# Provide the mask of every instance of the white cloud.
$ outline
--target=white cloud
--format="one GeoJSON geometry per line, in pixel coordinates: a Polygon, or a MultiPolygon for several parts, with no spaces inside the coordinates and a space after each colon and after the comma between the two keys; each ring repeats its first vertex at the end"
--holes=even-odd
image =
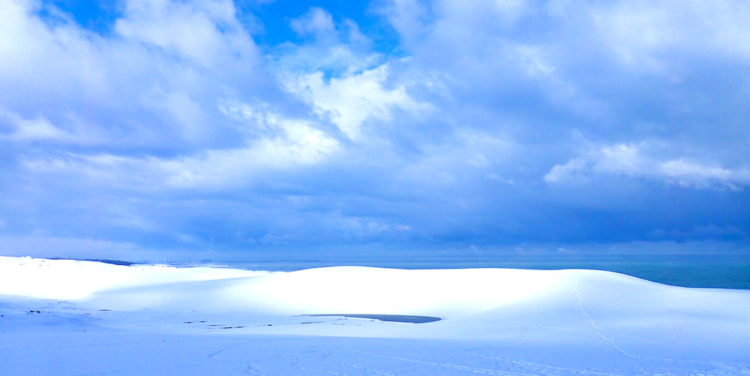
{"type": "Polygon", "coordinates": [[[0,82],[5,87],[0,97],[6,105],[34,98],[38,100],[64,93],[77,96],[98,93],[102,83],[96,80],[102,70],[102,64],[96,60],[100,57],[99,50],[103,43],[102,39],[95,35],[87,35],[78,25],[72,25],[63,17],[52,25],[45,24],[35,13],[40,10],[41,3],[29,1],[1,1],[0,6],[0,47],[0,82]]]}
{"type": "Polygon", "coordinates": [[[381,10],[388,18],[391,24],[405,40],[407,45],[411,45],[421,40],[426,32],[424,24],[428,15],[428,11],[424,5],[418,0],[394,0],[385,2],[381,10]]]}
{"type": "Polygon", "coordinates": [[[519,151],[513,141],[502,135],[467,128],[457,129],[451,137],[451,143],[447,144],[424,145],[419,157],[415,157],[399,171],[398,178],[404,182],[408,182],[407,186],[418,186],[420,190],[437,189],[460,186],[465,184],[471,186],[482,185],[482,180],[486,179],[495,183],[508,184],[514,184],[513,180],[505,176],[514,154],[519,151]],[[494,171],[501,171],[502,176],[494,171]]]}
{"type": "Polygon", "coordinates": [[[37,172],[82,175],[95,184],[130,187],[142,190],[158,190],[176,188],[196,188],[223,189],[248,185],[263,172],[284,170],[323,163],[340,149],[338,142],[306,121],[286,118],[281,115],[242,104],[229,103],[222,106],[223,111],[228,115],[260,127],[268,133],[242,148],[205,150],[196,154],[171,158],[148,157],[144,158],[126,157],[107,154],[88,156],[70,154],[64,159],[57,158],[45,160],[27,160],[23,163],[30,170],[37,172]]]}
{"type": "Polygon", "coordinates": [[[555,165],[544,177],[544,181],[551,184],[582,183],[588,182],[589,180],[588,176],[586,175],[587,163],[584,159],[574,158],[569,161],[565,164],[559,165],[555,165]]]}
{"type": "Polygon", "coordinates": [[[603,147],[599,150],[598,159],[592,168],[599,172],[606,172],[630,176],[635,176],[641,174],[645,171],[649,170],[653,161],[649,160],[642,155],[640,146],[633,144],[620,144],[612,146],[607,146],[603,147]]]}
{"type": "Polygon", "coordinates": [[[738,186],[750,185],[750,170],[743,169],[734,170],[726,169],[714,164],[700,164],[678,159],[658,163],[656,166],[657,173],[664,177],[668,181],[684,186],[696,186],[701,187],[715,184],[724,185],[733,189],[738,189],[738,186]]]}
{"type": "Polygon", "coordinates": [[[284,119],[277,124],[285,135],[274,138],[265,138],[242,149],[210,150],[199,155],[170,160],[149,160],[151,169],[167,175],[167,185],[180,188],[243,186],[261,170],[280,170],[303,166],[315,165],[323,162],[340,148],[338,142],[321,131],[311,127],[308,122],[284,119]]]}
{"type": "Polygon", "coordinates": [[[370,236],[393,232],[407,232],[412,230],[410,226],[401,224],[391,224],[383,223],[372,218],[346,217],[341,220],[341,229],[346,232],[359,236],[370,236]]]}
{"type": "Polygon", "coordinates": [[[0,65],[0,110],[36,124],[13,122],[16,133],[3,138],[19,141],[31,138],[67,143],[169,148],[188,145],[217,147],[237,142],[226,138],[231,132],[215,109],[217,97],[252,92],[269,74],[263,71],[259,52],[248,32],[237,19],[233,2],[224,0],[178,1],[147,1],[133,0],[125,3],[123,16],[115,21],[114,35],[101,35],[83,28],[51,4],[8,1],[0,2],[0,65]],[[38,11],[43,7],[51,16],[40,17],[38,11]]]}
{"type": "Polygon", "coordinates": [[[272,62],[272,68],[278,75],[283,76],[291,73],[323,71],[334,76],[350,75],[373,67],[383,63],[383,55],[372,50],[373,42],[361,32],[357,23],[350,19],[344,19],[339,22],[335,22],[330,14],[322,9],[313,7],[304,15],[291,21],[289,26],[300,36],[307,37],[303,43],[298,45],[288,42],[276,46],[268,57],[272,62]]]}
{"type": "Polygon", "coordinates": [[[590,9],[596,29],[605,42],[605,46],[616,52],[624,64],[636,67],[648,67],[659,70],[665,62],[663,54],[673,52],[686,55],[750,58],[750,25],[747,21],[750,17],[750,2],[739,0],[722,0],[714,1],[692,0],[672,0],[652,1],[639,0],[610,3],[593,4],[590,9]]]}
{"type": "Polygon", "coordinates": [[[437,0],[433,6],[443,20],[452,20],[448,22],[457,26],[461,24],[465,25],[479,22],[480,23],[488,22],[488,20],[494,20],[495,25],[503,23],[510,23],[514,21],[529,9],[528,1],[524,0],[467,0],[463,1],[441,0],[437,0]]]}
{"type": "Polygon", "coordinates": [[[202,0],[187,2],[177,2],[169,0],[129,0],[123,18],[118,19],[114,29],[125,38],[163,49],[169,52],[198,62],[203,65],[213,67],[223,61],[234,60],[236,55],[240,55],[240,59],[253,58],[257,52],[254,44],[235,16],[236,10],[232,1],[226,0],[202,0]]]}
{"type": "Polygon", "coordinates": [[[11,124],[15,128],[10,134],[0,134],[0,141],[22,141],[45,140],[50,140],[68,142],[75,140],[74,136],[56,127],[47,119],[42,116],[39,116],[33,119],[25,119],[15,114],[6,112],[0,110],[0,124],[5,123],[11,124]]]}
{"type": "MultiPolygon", "coordinates": [[[[498,36],[497,31],[507,30],[523,15],[531,10],[531,4],[524,0],[469,0],[463,1],[439,0],[428,3],[416,0],[394,0],[386,2],[380,10],[404,39],[408,48],[422,52],[434,52],[423,49],[430,45],[439,45],[444,49],[457,50],[463,52],[481,49],[485,54],[494,53],[494,48],[488,48],[488,41],[495,39],[506,39],[498,36]]],[[[440,59],[456,58],[461,59],[467,56],[443,56],[439,53],[433,57],[440,59]]]]}
{"type": "MultiPolygon", "coordinates": [[[[235,238],[286,243],[359,238],[402,239],[416,233],[439,240],[443,234],[507,241],[524,237],[582,239],[599,231],[598,219],[578,217],[569,226],[557,206],[571,197],[536,189],[541,174],[548,185],[592,185],[629,179],[697,188],[742,189],[750,184],[747,161],[746,84],[742,81],[748,56],[746,4],[735,1],[656,1],[609,2],[498,0],[448,1],[396,0],[377,3],[399,36],[379,32],[317,7],[288,24],[303,41],[259,48],[253,43],[251,10],[239,16],[231,0],[125,0],[112,29],[98,33],[79,26],[72,17],[55,11],[55,2],[0,0],[0,144],[3,148],[1,217],[14,218],[11,232],[45,228],[49,234],[152,234],[139,238],[208,245],[208,239],[228,239],[237,227],[253,230],[235,238]],[[569,145],[572,127],[594,144],[554,164],[547,161],[569,145]],[[680,65],[684,81],[640,76],[632,68],[660,68],[680,65]],[[168,202],[172,210],[151,210],[150,205],[130,201],[134,196],[149,202],[168,202]],[[121,211],[89,201],[94,196],[122,203],[121,211]],[[52,218],[86,218],[70,225],[52,218]],[[202,220],[218,224],[195,230],[202,220]],[[186,201],[202,201],[200,211],[186,201]]],[[[655,184],[623,184],[616,198],[606,194],[580,198],[614,215],[625,205],[657,217],[658,226],[668,229],[674,213],[660,213],[642,203],[661,194],[655,184]]],[[[700,214],[723,225],[732,220],[708,209],[700,214]]],[[[638,238],[640,226],[619,233],[638,238]]],[[[725,202],[738,203],[745,197],[736,193],[725,202]]]]}
{"type": "Polygon", "coordinates": [[[388,65],[383,65],[377,68],[339,78],[332,78],[326,83],[322,72],[318,72],[296,76],[287,79],[287,89],[291,92],[300,96],[313,105],[317,113],[324,118],[328,117],[347,137],[356,142],[362,139],[362,125],[367,119],[372,118],[387,122],[391,120],[394,110],[416,111],[427,109],[426,105],[418,103],[407,94],[405,86],[398,86],[392,89],[386,89],[385,84],[388,74],[388,65]]]}
{"type": "Polygon", "coordinates": [[[193,98],[189,92],[176,90],[169,92],[165,92],[161,87],[156,87],[151,90],[143,93],[142,102],[144,107],[152,109],[157,113],[161,114],[168,122],[172,122],[179,125],[180,132],[184,139],[190,142],[199,143],[210,131],[206,125],[210,123],[209,116],[203,107],[205,104],[199,103],[193,98]]]}
{"type": "Polygon", "coordinates": [[[336,28],[335,27],[332,16],[326,11],[317,7],[312,7],[306,14],[301,17],[294,19],[290,22],[290,26],[298,35],[302,36],[319,35],[334,32],[336,28]]]}
{"type": "Polygon", "coordinates": [[[750,169],[744,168],[727,169],[713,162],[696,160],[680,157],[659,157],[657,147],[647,143],[640,144],[619,144],[596,148],[588,152],[584,156],[572,159],[566,163],[555,165],[544,177],[545,183],[554,184],[587,183],[595,175],[603,176],[607,174],[618,175],[633,178],[657,180],[686,187],[701,188],[714,188],[718,187],[736,190],[750,184],[750,169]]]}

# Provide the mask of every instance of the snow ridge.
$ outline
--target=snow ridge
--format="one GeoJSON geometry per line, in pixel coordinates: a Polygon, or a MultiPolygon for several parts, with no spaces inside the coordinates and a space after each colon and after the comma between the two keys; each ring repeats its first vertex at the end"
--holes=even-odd
{"type": "Polygon", "coordinates": [[[582,270],[579,274],[576,280],[575,288],[574,292],[577,298],[579,308],[582,313],[587,319],[594,329],[597,335],[606,341],[608,341],[615,350],[621,353],[626,356],[631,356],[623,350],[616,345],[614,340],[610,338],[605,336],[601,331],[602,329],[596,325],[595,321],[591,317],[584,308],[584,303],[578,291],[580,279],[584,272],[582,270]]]}

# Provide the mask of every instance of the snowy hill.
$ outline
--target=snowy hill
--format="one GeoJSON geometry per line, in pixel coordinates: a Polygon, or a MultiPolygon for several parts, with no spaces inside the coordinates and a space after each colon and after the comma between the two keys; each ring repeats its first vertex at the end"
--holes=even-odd
{"type": "Polygon", "coordinates": [[[632,374],[713,375],[750,374],[750,291],[670,287],[610,272],[582,270],[543,271],[500,269],[433,270],[402,270],[354,267],[320,268],[287,273],[210,268],[177,268],[166,266],[121,266],[94,262],[0,257],[0,374],[26,375],[41,374],[78,375],[103,373],[138,374],[308,374],[390,375],[427,374],[561,375],[574,374],[615,375],[632,374]],[[420,324],[388,321],[406,317],[433,317],[441,320],[420,324]]]}

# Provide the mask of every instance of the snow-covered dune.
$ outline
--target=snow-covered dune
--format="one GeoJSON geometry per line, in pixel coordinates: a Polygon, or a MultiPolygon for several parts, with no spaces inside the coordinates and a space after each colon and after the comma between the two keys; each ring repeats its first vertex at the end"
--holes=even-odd
{"type": "MultiPolygon", "coordinates": [[[[272,344],[262,350],[279,362],[266,360],[266,373],[318,374],[300,366],[299,355],[289,355],[289,338],[296,338],[296,344],[315,342],[302,348],[319,353],[321,358],[308,358],[310,364],[327,363],[325,354],[345,341],[355,341],[364,354],[387,341],[402,348],[399,356],[377,352],[365,357],[378,365],[368,368],[355,361],[347,372],[339,373],[342,362],[364,356],[349,354],[322,371],[345,374],[422,374],[435,367],[445,374],[479,373],[492,374],[662,374],[721,374],[750,374],[750,290],[691,289],[667,286],[615,273],[584,270],[545,271],[497,269],[433,270],[401,270],[355,267],[338,267],[274,273],[212,268],[176,268],[164,266],[120,266],[91,262],[0,257],[0,335],[0,348],[7,350],[32,345],[18,338],[34,338],[53,326],[63,344],[82,329],[108,336],[136,336],[140,342],[185,335],[196,343],[192,350],[226,346],[218,340],[240,343],[261,339],[272,344]],[[398,323],[345,315],[374,315],[434,316],[442,320],[423,324],[398,323]],[[428,354],[399,373],[396,368],[426,345],[443,344],[443,350],[428,354]],[[481,359],[496,366],[471,366],[481,359]],[[453,357],[452,368],[437,360],[453,357]],[[528,359],[533,359],[542,366],[531,367],[528,359]]],[[[17,374],[33,374],[35,368],[15,359],[17,374]]],[[[103,350],[104,356],[116,356],[103,350]]]]}
{"type": "Polygon", "coordinates": [[[44,299],[83,299],[96,292],[110,289],[140,286],[152,286],[173,283],[254,276],[268,273],[240,270],[199,267],[195,268],[178,268],[154,265],[133,266],[129,267],[98,262],[67,260],[58,260],[38,259],[27,257],[17,258],[0,256],[0,295],[13,295],[44,299]]]}
{"type": "Polygon", "coordinates": [[[475,314],[501,306],[507,306],[569,287],[571,291],[579,272],[573,271],[544,272],[540,271],[483,269],[461,270],[399,270],[362,267],[332,267],[294,272],[205,281],[196,281],[104,291],[94,295],[88,303],[120,310],[152,309],[169,310],[187,310],[211,312],[262,312],[287,315],[337,313],[358,313],[428,315],[449,318],[475,314]]]}

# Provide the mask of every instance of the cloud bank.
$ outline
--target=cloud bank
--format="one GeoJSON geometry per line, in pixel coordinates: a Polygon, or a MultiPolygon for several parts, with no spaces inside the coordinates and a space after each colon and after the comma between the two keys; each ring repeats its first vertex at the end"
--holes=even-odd
{"type": "Polygon", "coordinates": [[[6,249],[33,249],[35,244],[97,244],[91,252],[192,252],[203,250],[236,256],[283,248],[302,254],[309,249],[374,246],[395,254],[410,249],[472,249],[534,244],[603,244],[651,242],[723,242],[741,248],[750,242],[750,109],[750,43],[750,5],[740,1],[629,1],[625,2],[386,0],[372,2],[364,15],[311,6],[302,14],[284,14],[288,34],[282,43],[264,44],[264,24],[272,22],[263,2],[249,7],[226,1],[119,1],[110,26],[95,30],[78,22],[75,14],[46,1],[0,0],[0,236],[6,249]]]}

